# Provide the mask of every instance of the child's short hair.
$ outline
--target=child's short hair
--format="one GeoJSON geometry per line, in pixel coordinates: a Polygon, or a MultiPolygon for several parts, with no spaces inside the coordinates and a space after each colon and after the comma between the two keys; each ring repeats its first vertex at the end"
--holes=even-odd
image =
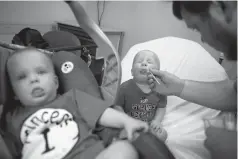
{"type": "MultiPolygon", "coordinates": [[[[53,55],[47,54],[45,53],[40,50],[33,47],[30,47],[22,49],[12,52],[8,58],[6,64],[7,68],[6,66],[7,69],[6,72],[8,76],[8,62],[13,56],[23,53],[32,51],[40,53],[46,57],[47,57],[47,58],[51,64],[53,69],[54,67],[54,66],[51,56],[53,55]]],[[[55,71],[55,69],[52,70],[55,71]]]]}
{"type": "Polygon", "coordinates": [[[11,52],[10,56],[8,57],[7,61],[12,57],[15,55],[26,52],[31,51],[39,52],[40,53],[44,55],[51,61],[52,61],[51,56],[53,55],[47,54],[45,53],[40,50],[33,47],[29,47],[27,48],[21,49],[11,52]]]}

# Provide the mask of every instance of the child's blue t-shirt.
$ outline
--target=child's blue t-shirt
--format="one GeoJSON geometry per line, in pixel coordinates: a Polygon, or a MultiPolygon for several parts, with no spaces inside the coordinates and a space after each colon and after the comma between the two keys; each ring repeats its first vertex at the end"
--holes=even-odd
{"type": "Polygon", "coordinates": [[[167,100],[166,96],[153,92],[149,93],[145,93],[138,87],[133,79],[131,79],[121,84],[116,104],[122,107],[127,114],[132,117],[143,121],[150,122],[154,119],[156,112],[157,108],[164,108],[167,104],[167,100]]]}

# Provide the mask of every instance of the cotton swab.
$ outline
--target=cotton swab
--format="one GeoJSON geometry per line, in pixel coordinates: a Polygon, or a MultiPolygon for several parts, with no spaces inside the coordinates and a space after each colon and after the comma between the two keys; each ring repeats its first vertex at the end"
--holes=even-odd
{"type": "Polygon", "coordinates": [[[148,71],[152,76],[155,81],[160,85],[160,83],[156,77],[155,77],[151,71],[150,72],[148,68],[148,71]]]}

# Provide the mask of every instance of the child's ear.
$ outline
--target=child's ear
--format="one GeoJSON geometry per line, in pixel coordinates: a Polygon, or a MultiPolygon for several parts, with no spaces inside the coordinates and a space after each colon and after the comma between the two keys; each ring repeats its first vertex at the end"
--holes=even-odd
{"type": "Polygon", "coordinates": [[[54,80],[57,90],[59,87],[59,80],[57,76],[55,74],[54,79],[54,80]]]}
{"type": "Polygon", "coordinates": [[[159,70],[160,70],[160,65],[156,68],[159,70]]]}
{"type": "Polygon", "coordinates": [[[134,69],[132,67],[131,71],[131,75],[134,76],[134,69]]]}

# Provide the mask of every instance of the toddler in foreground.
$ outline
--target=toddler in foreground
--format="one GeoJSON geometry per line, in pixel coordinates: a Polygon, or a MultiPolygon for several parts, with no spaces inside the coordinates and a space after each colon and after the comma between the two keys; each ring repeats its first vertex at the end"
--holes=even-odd
{"type": "Polygon", "coordinates": [[[160,63],[159,59],[155,53],[148,50],[145,50],[138,52],[134,59],[132,69],[131,71],[133,78],[121,84],[119,92],[119,96],[116,102],[116,108],[123,111],[132,117],[149,123],[151,127],[152,132],[159,138],[164,141],[166,140],[167,134],[165,130],[161,127],[161,123],[164,117],[165,113],[165,108],[167,104],[167,97],[159,94],[157,92],[153,92],[150,88],[147,82],[148,78],[149,69],[155,68],[156,69],[160,69],[160,63]]]}
{"type": "Polygon", "coordinates": [[[125,114],[110,108],[108,103],[83,92],[79,90],[74,89],[62,95],[58,95],[57,91],[59,84],[58,78],[55,73],[53,64],[50,58],[46,55],[35,49],[24,49],[17,52],[10,56],[7,62],[7,71],[14,94],[17,101],[14,105],[11,105],[11,109],[5,109],[1,120],[5,122],[5,126],[1,125],[4,133],[3,135],[11,153],[14,158],[31,159],[86,159],[103,158],[137,159],[138,155],[133,146],[128,141],[119,141],[114,143],[105,150],[102,143],[97,136],[91,133],[97,124],[109,127],[122,128],[126,129],[129,139],[132,139],[134,132],[141,130],[148,131],[147,123],[134,119],[125,114]]]}

